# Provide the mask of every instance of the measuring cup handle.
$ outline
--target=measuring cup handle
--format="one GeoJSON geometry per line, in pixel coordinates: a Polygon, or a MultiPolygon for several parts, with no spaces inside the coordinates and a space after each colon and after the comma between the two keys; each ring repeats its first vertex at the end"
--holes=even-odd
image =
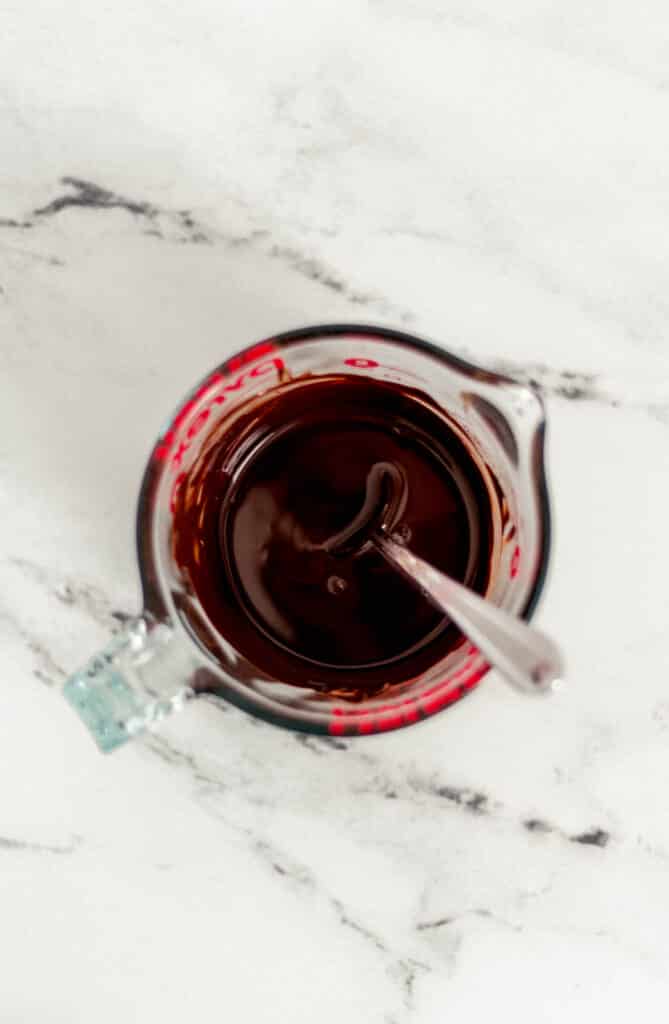
{"type": "Polygon", "coordinates": [[[181,706],[195,693],[183,680],[176,681],[173,660],[167,661],[174,636],[174,629],[166,623],[155,624],[148,616],[140,616],[132,621],[101,651],[65,682],[62,693],[78,714],[103,752],[111,751],[145,730],[150,728],[181,706]]]}

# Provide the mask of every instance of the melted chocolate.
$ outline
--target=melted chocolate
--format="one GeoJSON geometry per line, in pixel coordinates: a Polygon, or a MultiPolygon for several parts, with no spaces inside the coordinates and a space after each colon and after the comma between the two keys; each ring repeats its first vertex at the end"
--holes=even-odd
{"type": "Polygon", "coordinates": [[[173,524],[173,553],[182,575],[216,629],[261,675],[359,700],[419,675],[463,641],[460,632],[378,553],[359,529],[354,542],[331,544],[332,538],[344,537],[364,506],[369,475],[380,464],[390,467],[389,476],[403,486],[386,502],[387,526],[397,531],[416,554],[482,593],[488,582],[492,532],[491,499],[477,462],[465,442],[423,393],[366,378],[344,375],[300,380],[279,385],[214,428],[178,493],[173,524]]]}

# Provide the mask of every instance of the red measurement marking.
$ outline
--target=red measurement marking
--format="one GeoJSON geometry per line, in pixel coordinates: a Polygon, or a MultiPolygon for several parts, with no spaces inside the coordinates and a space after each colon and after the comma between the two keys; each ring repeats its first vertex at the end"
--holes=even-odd
{"type": "Polygon", "coordinates": [[[243,366],[254,361],[261,356],[276,351],[277,347],[273,341],[266,341],[260,343],[243,353],[229,360],[226,365],[227,372],[234,372],[243,366]]]}
{"type": "MultiPolygon", "coordinates": [[[[225,402],[227,393],[239,391],[248,379],[255,379],[275,370],[279,375],[285,368],[285,362],[277,357],[259,364],[252,369],[241,374],[230,382],[222,384],[226,379],[223,373],[216,371],[204,382],[178,412],[171,426],[156,449],[155,456],[159,461],[169,457],[173,446],[177,440],[180,429],[206,393],[216,386],[218,393],[212,397],[211,401],[199,414],[188,430],[186,438],[191,439],[200,431],[209,417],[213,406],[225,402]]],[[[252,350],[244,356],[230,362],[235,365],[249,362],[261,355],[274,350],[275,346],[267,343],[252,350]]],[[[188,447],[182,442],[172,457],[172,466],[179,466],[188,447]]]]}
{"type": "Polygon", "coordinates": [[[388,731],[402,725],[403,721],[401,713],[397,710],[390,710],[386,711],[380,711],[378,716],[376,725],[377,731],[388,731]]]}
{"type": "Polygon", "coordinates": [[[520,549],[517,545],[512,556],[510,570],[510,575],[513,580],[518,575],[520,564],[520,549]]]}
{"type": "MultiPolygon", "coordinates": [[[[243,373],[232,383],[225,385],[221,388],[221,392],[232,392],[240,389],[247,378],[250,374],[243,373]]],[[[225,399],[225,394],[219,394],[214,399],[215,404],[221,404],[225,399]]]]}
{"type": "Polygon", "coordinates": [[[340,736],[346,734],[346,724],[343,717],[332,717],[328,725],[328,730],[331,735],[336,736],[340,736]]]}
{"type": "Polygon", "coordinates": [[[484,664],[472,670],[472,658],[468,660],[464,667],[450,679],[445,682],[437,691],[422,695],[419,699],[420,708],[427,714],[431,714],[455,702],[476,685],[488,670],[488,665],[484,664]],[[454,686],[455,681],[459,679],[459,684],[454,686]]]}
{"type": "Polygon", "coordinates": [[[415,701],[411,700],[406,702],[401,708],[401,713],[403,718],[406,723],[414,723],[419,717],[419,710],[415,701]]]}
{"type": "Polygon", "coordinates": [[[184,456],[189,449],[190,445],[182,441],[179,446],[177,450],[174,454],[171,461],[172,466],[176,467],[181,465],[184,456]]]}
{"type": "MultiPolygon", "coordinates": [[[[332,712],[332,716],[328,725],[328,730],[331,735],[340,736],[355,732],[360,735],[388,731],[406,725],[412,724],[421,718],[421,710],[415,698],[409,698],[396,705],[383,705],[372,713],[364,708],[335,708],[332,712]]],[[[462,695],[460,687],[456,693],[451,692],[446,695],[446,702],[450,702],[462,695]]]]}
{"type": "Polygon", "coordinates": [[[345,365],[351,366],[357,368],[365,369],[378,368],[380,364],[377,361],[365,358],[349,358],[344,361],[345,365]]]}
{"type": "Polygon", "coordinates": [[[392,729],[397,728],[404,724],[403,716],[401,710],[393,710],[379,715],[377,722],[377,731],[388,731],[392,729]]]}
{"type": "Polygon", "coordinates": [[[285,369],[285,365],[282,359],[276,358],[270,361],[261,363],[252,370],[241,374],[240,376],[230,383],[223,386],[220,393],[213,398],[213,403],[220,405],[226,400],[226,393],[232,392],[240,390],[243,384],[249,379],[256,378],[274,370],[280,373],[285,369]]]}
{"type": "Polygon", "coordinates": [[[262,363],[249,372],[251,377],[256,378],[274,369],[279,373],[286,369],[283,359],[278,358],[273,359],[262,363]]]}
{"type": "Polygon", "coordinates": [[[155,457],[162,460],[168,457],[171,447],[175,437],[175,431],[170,428],[164,436],[161,443],[156,450],[155,457]]]}
{"type": "Polygon", "coordinates": [[[186,435],[188,439],[192,439],[197,434],[209,417],[210,413],[210,408],[205,408],[200,413],[190,427],[186,435]]]}
{"type": "Polygon", "coordinates": [[[464,681],[462,685],[463,689],[468,690],[474,688],[487,672],[489,668],[488,664],[484,664],[471,674],[468,680],[464,681]]]}

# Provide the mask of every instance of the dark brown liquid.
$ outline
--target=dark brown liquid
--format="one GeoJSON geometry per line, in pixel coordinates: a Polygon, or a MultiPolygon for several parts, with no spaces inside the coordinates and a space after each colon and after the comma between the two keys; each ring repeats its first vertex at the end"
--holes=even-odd
{"type": "Polygon", "coordinates": [[[403,499],[395,501],[390,524],[416,554],[482,593],[488,580],[492,533],[491,501],[483,476],[467,445],[421,392],[344,374],[282,384],[238,413],[234,422],[220,424],[205,442],[202,453],[178,492],[173,529],[174,560],[215,628],[253,667],[282,681],[360,699],[421,674],[463,640],[459,632],[365,540],[330,552],[321,546],[353,522],[364,504],[370,471],[381,462],[396,467],[404,481],[403,499]]]}

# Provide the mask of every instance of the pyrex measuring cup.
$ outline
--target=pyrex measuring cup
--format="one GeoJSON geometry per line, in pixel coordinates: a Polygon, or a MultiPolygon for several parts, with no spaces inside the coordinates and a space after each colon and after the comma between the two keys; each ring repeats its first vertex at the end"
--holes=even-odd
{"type": "Polygon", "coordinates": [[[464,642],[418,677],[409,678],[376,697],[357,703],[264,674],[216,630],[174,561],[170,533],[176,495],[211,429],[246,403],[286,379],[343,372],[420,389],[444,412],[475,453],[493,505],[493,535],[487,599],[516,615],[530,618],[545,580],[549,546],[549,514],[543,456],[545,419],[541,397],[531,388],[470,364],[426,342],[399,331],[358,325],[333,325],[293,330],[250,347],[224,362],[191,392],[155,443],[145,472],[137,512],[137,548],[144,609],[110,644],[64,684],[64,695],[82,718],[102,750],[111,750],[181,707],[188,700],[205,693],[233,703],[269,721],[303,731],[336,735],[368,734],[409,725],[446,708],[476,686],[489,668],[474,646],[464,642]]]}

